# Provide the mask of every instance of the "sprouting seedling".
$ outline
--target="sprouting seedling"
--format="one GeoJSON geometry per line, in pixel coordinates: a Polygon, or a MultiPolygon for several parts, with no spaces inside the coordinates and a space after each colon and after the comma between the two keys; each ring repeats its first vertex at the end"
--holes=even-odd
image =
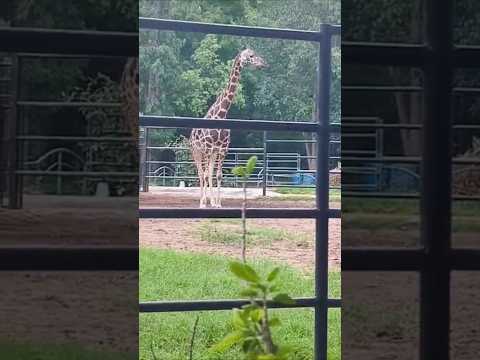
{"type": "Polygon", "coordinates": [[[257,161],[257,156],[251,156],[248,160],[245,166],[237,166],[232,169],[232,173],[236,176],[242,178],[243,182],[243,199],[241,211],[242,221],[242,230],[243,234],[242,239],[242,259],[245,264],[246,260],[246,238],[247,234],[246,223],[246,218],[247,196],[247,182],[250,177],[253,173],[255,169],[257,161]]]}
{"type": "Polygon", "coordinates": [[[280,320],[276,317],[270,317],[268,310],[268,300],[287,305],[293,305],[295,302],[288,294],[279,292],[278,276],[280,271],[278,267],[274,269],[268,274],[266,278],[262,278],[252,267],[247,264],[238,262],[230,262],[230,271],[238,278],[246,282],[246,286],[239,294],[249,298],[249,303],[245,305],[240,309],[234,309],[233,316],[233,331],[213,347],[210,351],[219,352],[223,352],[236,345],[240,345],[247,359],[254,360],[287,360],[290,349],[286,347],[275,344],[272,337],[271,328],[280,325],[280,320]]]}

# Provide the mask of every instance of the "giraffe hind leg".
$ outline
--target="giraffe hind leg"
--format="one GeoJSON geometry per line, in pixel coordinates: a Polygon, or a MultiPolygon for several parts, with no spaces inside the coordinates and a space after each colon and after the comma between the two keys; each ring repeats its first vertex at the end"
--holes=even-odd
{"type": "Polygon", "coordinates": [[[201,156],[194,156],[194,162],[196,166],[197,170],[197,174],[199,179],[200,193],[200,202],[199,207],[201,208],[205,208],[206,206],[205,184],[204,177],[204,162],[201,156]]]}

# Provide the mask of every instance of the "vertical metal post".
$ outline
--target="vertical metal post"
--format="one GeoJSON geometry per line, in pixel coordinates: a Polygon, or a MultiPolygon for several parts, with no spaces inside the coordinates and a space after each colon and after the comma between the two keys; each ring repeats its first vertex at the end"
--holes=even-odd
{"type": "Polygon", "coordinates": [[[452,1],[439,2],[434,0],[426,0],[427,40],[431,52],[430,61],[424,68],[425,74],[425,100],[423,127],[421,212],[422,226],[422,238],[427,258],[426,265],[421,273],[420,312],[421,333],[420,346],[420,360],[448,360],[450,351],[449,341],[450,327],[450,271],[447,257],[450,251],[451,219],[451,130],[453,61],[452,44],[453,20],[452,22],[453,6],[452,1]]]}
{"type": "MultiPolygon", "coordinates": [[[[57,179],[57,189],[56,193],[57,195],[61,195],[62,193],[62,175],[59,173],[58,172],[57,179]]],[[[58,162],[58,167],[57,167],[60,172],[63,170],[63,165],[62,152],[59,152],[58,155],[58,159],[57,164],[58,162]]]]}
{"type": "Polygon", "coordinates": [[[19,120],[17,104],[19,79],[20,73],[19,69],[20,61],[17,55],[12,55],[12,85],[11,104],[8,119],[8,131],[7,135],[8,141],[8,192],[9,194],[8,207],[14,209],[18,209],[22,207],[22,191],[21,176],[17,175],[18,162],[21,160],[18,153],[17,138],[17,129],[19,125],[19,120]]]}
{"type": "Polygon", "coordinates": [[[263,131],[263,165],[262,172],[263,170],[262,187],[262,194],[265,198],[266,195],[267,185],[267,153],[268,155],[267,148],[268,138],[267,131],[263,131]]]}
{"type": "Polygon", "coordinates": [[[315,294],[317,302],[315,308],[315,360],[327,360],[328,325],[328,231],[329,219],[328,215],[329,203],[329,143],[330,123],[329,119],[330,105],[331,59],[331,26],[323,23],[320,28],[321,33],[319,51],[318,90],[316,97],[316,119],[318,123],[317,140],[316,193],[316,207],[317,211],[316,226],[315,271],[315,294]]]}

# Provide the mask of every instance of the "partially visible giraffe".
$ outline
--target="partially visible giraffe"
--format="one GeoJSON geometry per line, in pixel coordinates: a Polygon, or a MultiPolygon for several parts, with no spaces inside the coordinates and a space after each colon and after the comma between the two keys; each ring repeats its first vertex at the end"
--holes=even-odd
{"type": "Polygon", "coordinates": [[[139,111],[139,88],[138,57],[132,58],[127,59],[123,72],[120,86],[121,102],[121,115],[123,123],[123,128],[130,132],[136,141],[138,141],[139,125],[138,119],[139,111]]]}
{"type": "MultiPolygon", "coordinates": [[[[206,207],[208,193],[210,197],[210,202],[212,207],[221,207],[221,190],[222,170],[223,162],[227,154],[230,142],[230,129],[209,129],[193,128],[189,141],[193,159],[197,169],[200,186],[200,208],[206,207]],[[217,191],[214,195],[213,182],[213,175],[216,170],[216,175],[217,191]]],[[[247,48],[239,53],[236,57],[232,67],[227,85],[223,91],[209,109],[205,117],[207,119],[225,119],[232,103],[239,84],[241,71],[245,66],[250,65],[255,68],[261,68],[266,66],[265,61],[252,50],[247,48]]]]}

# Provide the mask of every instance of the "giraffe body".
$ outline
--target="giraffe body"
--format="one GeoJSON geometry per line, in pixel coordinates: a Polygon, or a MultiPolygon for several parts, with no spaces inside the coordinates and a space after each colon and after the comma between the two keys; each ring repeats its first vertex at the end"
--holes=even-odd
{"type": "MultiPolygon", "coordinates": [[[[192,130],[189,141],[194,162],[196,166],[200,185],[200,207],[203,208],[207,206],[207,194],[210,198],[210,203],[212,207],[221,207],[221,183],[223,174],[222,169],[224,160],[227,154],[230,143],[230,129],[206,129],[196,128],[192,130]],[[216,192],[214,189],[214,173],[216,181],[216,192]]],[[[228,84],[209,109],[205,117],[207,119],[225,119],[235,96],[239,83],[241,70],[247,65],[251,65],[257,68],[266,66],[264,60],[259,57],[250,49],[245,49],[237,55],[230,73],[228,84]]]]}

